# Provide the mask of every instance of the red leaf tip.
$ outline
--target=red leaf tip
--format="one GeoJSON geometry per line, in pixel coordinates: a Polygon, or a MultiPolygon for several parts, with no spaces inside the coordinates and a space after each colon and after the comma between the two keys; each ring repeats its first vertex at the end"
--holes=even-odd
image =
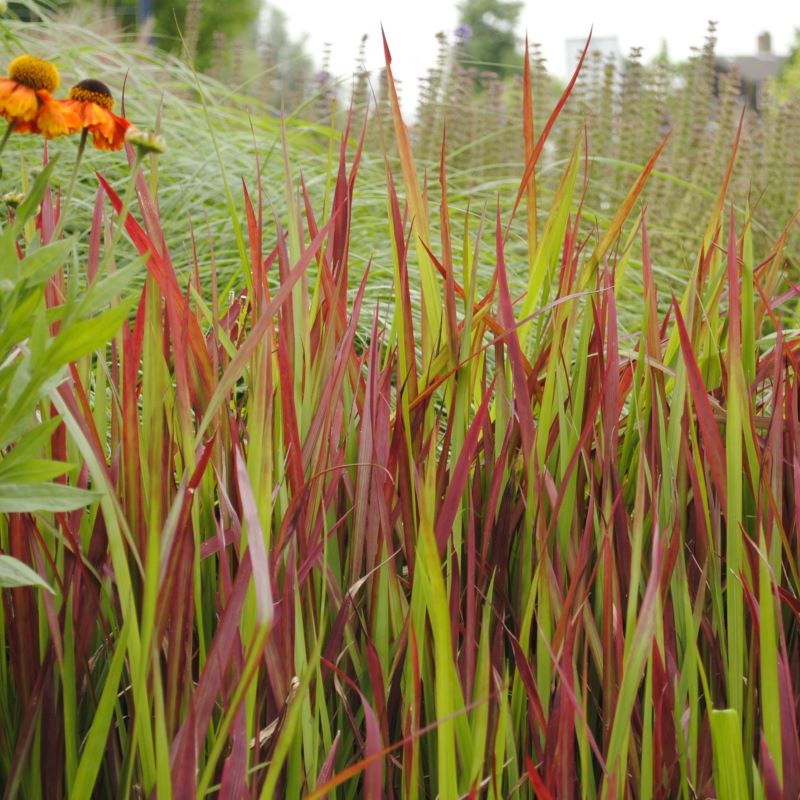
{"type": "Polygon", "coordinates": [[[381,32],[383,43],[386,66],[389,67],[391,66],[392,59],[385,32],[385,31],[381,22],[381,32]]]}

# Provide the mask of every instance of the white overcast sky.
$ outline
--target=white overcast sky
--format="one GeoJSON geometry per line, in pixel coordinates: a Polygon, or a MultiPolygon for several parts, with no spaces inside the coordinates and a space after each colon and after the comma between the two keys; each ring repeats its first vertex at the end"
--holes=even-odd
{"type": "MultiPolygon", "coordinates": [[[[795,40],[795,28],[800,26],[800,5],[790,0],[764,0],[746,3],[699,0],[670,0],[657,2],[638,0],[558,0],[538,3],[527,0],[521,18],[519,33],[541,44],[551,72],[562,77],[567,73],[565,39],[586,36],[593,25],[595,36],[616,36],[625,55],[632,46],[643,46],[646,61],[658,54],[662,40],[666,42],[671,59],[688,57],[691,47],[703,44],[707,20],[718,21],[718,52],[724,56],[755,53],[757,36],[762,30],[771,32],[774,52],[785,54],[795,40]]],[[[382,22],[391,48],[395,75],[403,82],[404,106],[416,95],[416,81],[436,59],[436,31],[453,32],[457,25],[456,3],[447,0],[267,0],[267,4],[276,6],[288,14],[291,32],[296,36],[308,33],[308,47],[318,64],[326,42],[332,46],[331,71],[340,76],[352,75],[361,35],[368,34],[367,67],[375,70],[384,63],[379,31],[382,22]]]]}

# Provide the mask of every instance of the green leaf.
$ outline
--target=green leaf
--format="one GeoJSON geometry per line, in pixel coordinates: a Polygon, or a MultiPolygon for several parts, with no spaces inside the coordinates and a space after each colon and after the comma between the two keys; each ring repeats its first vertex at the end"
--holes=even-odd
{"type": "Polygon", "coordinates": [[[51,243],[28,254],[18,265],[18,279],[30,286],[37,286],[45,284],[49,279],[63,264],[75,241],[71,238],[51,243]]]}
{"type": "Polygon", "coordinates": [[[781,700],[778,655],[780,651],[773,592],[774,578],[770,571],[767,555],[767,545],[763,530],[760,534],[758,564],[759,568],[760,638],[759,654],[760,676],[760,696],[764,736],[769,753],[773,761],[779,780],[783,781],[781,700]]]}
{"type": "Polygon", "coordinates": [[[98,773],[106,753],[106,745],[115,705],[117,701],[117,693],[125,662],[129,625],[125,624],[120,632],[105,682],[81,756],[74,782],[70,788],[69,798],[85,798],[93,795],[98,773]]]}
{"type": "MultiPolygon", "coordinates": [[[[625,635],[625,653],[622,678],[608,747],[606,763],[610,774],[616,777],[617,794],[625,781],[619,777],[625,772],[631,716],[633,712],[640,683],[644,677],[656,627],[656,622],[660,607],[658,594],[661,557],[660,544],[655,536],[653,542],[653,556],[650,575],[641,605],[639,616],[634,629],[627,628],[625,635]]],[[[603,788],[603,798],[608,796],[608,782],[603,788]]]]}
{"type": "Polygon", "coordinates": [[[18,237],[27,221],[35,215],[42,200],[52,172],[58,160],[58,156],[54,156],[37,176],[31,189],[27,196],[18,207],[15,215],[14,224],[11,228],[13,240],[18,237]]]}
{"type": "Polygon", "coordinates": [[[11,556],[5,555],[0,555],[0,587],[7,588],[12,587],[37,586],[55,594],[54,590],[33,570],[23,562],[11,556]]]}
{"type": "Polygon", "coordinates": [[[741,734],[741,727],[738,713],[733,709],[711,710],[710,719],[712,740],[714,781],[718,800],[744,800],[750,796],[744,765],[744,755],[741,734]]]}
{"type": "Polygon", "coordinates": [[[0,321],[0,340],[5,355],[10,351],[11,346],[27,338],[44,295],[44,286],[30,288],[23,288],[13,294],[10,300],[4,300],[3,317],[0,321]]]}
{"type": "Polygon", "coordinates": [[[0,462],[0,484],[3,479],[10,478],[17,484],[28,483],[30,484],[48,482],[72,469],[74,465],[66,462],[48,459],[30,457],[26,459],[18,458],[14,459],[10,458],[0,462]]]}
{"type": "Polygon", "coordinates": [[[37,177],[29,193],[18,207],[15,214],[14,223],[6,227],[0,237],[0,288],[4,289],[17,284],[20,271],[20,262],[16,248],[16,243],[23,231],[26,222],[36,214],[45,192],[53,169],[58,159],[58,156],[52,158],[37,177]]]}
{"type": "Polygon", "coordinates": [[[146,260],[143,256],[136,259],[131,265],[117,270],[109,275],[95,280],[78,306],[77,310],[78,316],[85,317],[107,307],[114,301],[123,294],[124,290],[128,288],[132,282],[141,272],[146,260]]]}
{"type": "MultiPolygon", "coordinates": [[[[13,466],[22,464],[26,460],[39,457],[60,423],[60,417],[56,416],[39,423],[32,420],[30,424],[35,426],[26,431],[22,431],[15,439],[13,449],[8,452],[0,463],[0,475],[13,466]]],[[[4,446],[4,443],[0,442],[0,446],[4,446]]]]}
{"type": "Polygon", "coordinates": [[[72,362],[103,346],[117,331],[130,312],[137,298],[133,295],[125,301],[94,318],[74,323],[62,329],[49,351],[47,356],[51,366],[56,367],[72,362]]]}
{"type": "Polygon", "coordinates": [[[99,493],[85,490],[63,484],[49,483],[30,484],[10,483],[0,483],[0,513],[28,513],[40,511],[59,512],[71,511],[87,505],[100,497],[99,493]]]}

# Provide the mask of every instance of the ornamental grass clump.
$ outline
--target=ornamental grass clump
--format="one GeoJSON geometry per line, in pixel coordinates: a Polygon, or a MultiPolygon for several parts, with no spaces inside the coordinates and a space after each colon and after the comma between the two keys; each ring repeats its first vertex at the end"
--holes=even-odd
{"type": "Polygon", "coordinates": [[[201,259],[190,220],[184,234],[193,246],[184,272],[159,212],[157,172],[145,172],[163,143],[129,130],[125,135],[132,172],[125,188],[99,173],[86,250],[60,235],[63,209],[50,183],[57,165],[50,159],[0,232],[0,779],[7,797],[182,796],[321,798],[796,797],[800,791],[800,573],[800,373],[796,266],[786,252],[790,225],[763,250],[757,245],[750,209],[731,194],[742,135],[731,137],[680,294],[666,292],[649,244],[652,215],[640,202],[668,145],[657,142],[602,224],[584,218],[584,197],[592,189],[582,134],[575,137],[553,194],[542,193],[540,159],[577,82],[577,71],[549,116],[539,114],[529,67],[521,90],[525,163],[509,196],[489,209],[458,209],[449,192],[446,140],[435,173],[422,180],[399,104],[387,45],[386,84],[398,161],[384,160],[386,263],[359,263],[352,248],[353,223],[361,199],[366,133],[339,135],[320,203],[295,175],[291,148],[257,138],[252,170],[235,196],[223,171],[218,192],[231,213],[220,244],[236,247],[237,272],[222,282],[214,258],[201,259]],[[282,149],[284,214],[275,213],[262,176],[261,144],[282,149]],[[393,277],[378,307],[368,301],[367,290],[381,266],[393,277]]]}

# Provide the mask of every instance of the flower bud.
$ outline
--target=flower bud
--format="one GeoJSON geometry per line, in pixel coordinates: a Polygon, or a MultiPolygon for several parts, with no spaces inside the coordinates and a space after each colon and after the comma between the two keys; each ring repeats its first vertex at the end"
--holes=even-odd
{"type": "Polygon", "coordinates": [[[1,197],[2,201],[8,208],[17,208],[22,203],[25,198],[25,194],[18,192],[8,192],[1,197]]]}
{"type": "Polygon", "coordinates": [[[126,141],[143,155],[148,153],[157,154],[165,153],[166,147],[163,137],[151,132],[144,132],[132,127],[126,133],[126,141]]]}

